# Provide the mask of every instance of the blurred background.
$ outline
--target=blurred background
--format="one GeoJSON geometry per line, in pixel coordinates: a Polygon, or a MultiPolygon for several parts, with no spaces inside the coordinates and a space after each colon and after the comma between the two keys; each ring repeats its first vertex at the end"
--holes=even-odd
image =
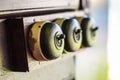
{"type": "Polygon", "coordinates": [[[120,0],[109,0],[109,9],[108,26],[109,26],[108,29],[108,57],[109,71],[109,80],[120,80],[120,46],[119,48],[120,42],[120,36],[119,38],[120,32],[120,25],[119,21],[120,15],[120,0]]]}
{"type": "Polygon", "coordinates": [[[107,80],[108,76],[108,67],[107,63],[108,65],[107,58],[107,41],[108,25],[107,21],[108,17],[107,18],[108,14],[108,1],[106,0],[90,0],[90,7],[91,5],[90,9],[91,17],[93,17],[95,19],[96,23],[99,27],[98,36],[98,40],[97,45],[93,46],[94,47],[88,48],[85,50],[86,51],[77,55],[76,66],[76,78],[77,76],[76,80],[107,80]]]}

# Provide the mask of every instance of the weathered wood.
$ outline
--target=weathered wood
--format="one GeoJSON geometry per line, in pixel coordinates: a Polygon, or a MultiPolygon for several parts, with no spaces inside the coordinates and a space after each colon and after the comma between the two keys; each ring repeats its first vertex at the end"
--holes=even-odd
{"type": "Polygon", "coordinates": [[[66,9],[78,9],[79,4],[79,0],[18,0],[20,1],[16,0],[1,0],[0,3],[0,15],[6,14],[17,13],[29,12],[33,11],[31,12],[36,11],[51,10],[66,9]]]}
{"type": "MultiPolygon", "coordinates": [[[[29,51],[27,41],[28,37],[27,39],[27,34],[28,30],[30,27],[30,25],[36,22],[47,21],[52,21],[58,18],[71,18],[77,16],[85,16],[85,13],[82,11],[72,11],[74,12],[69,12],[57,13],[46,15],[32,16],[30,17],[16,18],[4,20],[1,20],[1,26],[0,24],[1,29],[2,30],[0,30],[2,34],[1,35],[1,44],[0,46],[3,48],[0,48],[0,49],[5,50],[1,52],[1,54],[5,54],[6,52],[6,57],[7,55],[8,59],[2,59],[2,61],[8,61],[13,68],[12,70],[21,71],[19,70],[27,71],[28,69],[27,70],[28,66],[30,71],[37,69],[43,65],[40,65],[41,61],[40,62],[35,60],[30,54],[29,51]],[[5,41],[4,41],[2,37],[4,37],[5,41]],[[6,47],[2,46],[5,45],[6,45],[6,47]],[[22,62],[21,60],[22,58],[22,62]],[[26,62],[28,61],[28,63],[26,62]],[[18,65],[18,69],[17,67],[18,65]],[[8,43],[10,44],[7,44],[8,43]],[[27,61],[26,60],[27,58],[27,61]]],[[[42,64],[44,65],[45,63],[46,65],[52,63],[54,63],[58,61],[63,60],[63,57],[65,58],[69,55],[63,55],[64,56],[60,58],[56,60],[45,62],[43,60],[42,64]]],[[[4,63],[5,62],[0,63],[3,65],[4,63]]],[[[72,57],[75,55],[73,54],[74,55],[70,55],[72,57]]]]}
{"type": "Polygon", "coordinates": [[[26,71],[24,72],[28,71],[28,64],[27,59],[25,42],[24,33],[23,24],[23,20],[21,19],[6,19],[8,20],[1,21],[0,24],[0,29],[1,27],[0,34],[1,34],[0,37],[1,37],[0,41],[1,45],[0,43],[0,49],[2,49],[2,52],[0,54],[4,57],[2,61],[3,61],[2,64],[4,66],[11,70],[16,71],[26,71]]]}
{"type": "MultiPolygon", "coordinates": [[[[71,12],[68,12],[58,13],[46,15],[34,16],[28,17],[24,17],[23,20],[25,34],[26,42],[28,38],[26,37],[28,36],[27,33],[30,27],[32,26],[30,25],[36,22],[48,21],[52,21],[58,18],[72,18],[76,16],[80,16],[84,17],[85,15],[86,14],[82,11],[75,11],[71,12]]],[[[78,53],[80,52],[72,53],[64,54],[63,56],[58,59],[53,60],[49,61],[37,61],[33,58],[27,48],[27,54],[28,62],[29,70],[31,71],[36,69],[40,69],[38,68],[45,66],[43,65],[48,65],[54,63],[56,63],[63,60],[68,58],[73,57],[78,53]]]]}

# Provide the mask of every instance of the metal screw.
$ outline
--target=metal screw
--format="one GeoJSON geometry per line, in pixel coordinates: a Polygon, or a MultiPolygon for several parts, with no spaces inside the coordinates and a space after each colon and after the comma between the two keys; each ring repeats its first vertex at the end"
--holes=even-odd
{"type": "Polygon", "coordinates": [[[77,34],[81,33],[83,31],[80,29],[76,29],[75,32],[77,34]]]}
{"type": "Polygon", "coordinates": [[[63,34],[59,34],[61,35],[57,35],[57,39],[60,40],[64,39],[65,37],[65,35],[63,34]]]}
{"type": "Polygon", "coordinates": [[[98,30],[98,29],[97,25],[95,28],[91,28],[91,31],[94,32],[98,30]]]}

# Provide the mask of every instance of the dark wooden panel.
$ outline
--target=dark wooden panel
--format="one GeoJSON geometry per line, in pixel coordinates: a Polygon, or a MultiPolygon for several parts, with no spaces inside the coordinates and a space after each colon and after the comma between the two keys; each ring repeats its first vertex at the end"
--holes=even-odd
{"type": "Polygon", "coordinates": [[[0,54],[2,54],[4,59],[1,60],[3,61],[2,65],[11,70],[16,71],[28,71],[28,67],[27,56],[26,51],[25,40],[24,33],[23,24],[23,20],[21,19],[8,19],[6,20],[5,20],[1,22],[0,23],[1,30],[0,31],[1,35],[0,37],[3,39],[0,39],[0,47],[2,51],[0,54]]]}
{"type": "Polygon", "coordinates": [[[80,2],[79,9],[82,10],[83,10],[90,7],[90,0],[80,0],[80,2]]]}

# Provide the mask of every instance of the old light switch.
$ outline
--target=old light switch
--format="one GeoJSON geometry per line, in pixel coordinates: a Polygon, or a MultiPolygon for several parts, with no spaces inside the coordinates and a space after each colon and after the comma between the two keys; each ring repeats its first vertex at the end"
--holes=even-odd
{"type": "Polygon", "coordinates": [[[64,34],[66,35],[65,42],[65,51],[75,51],[80,49],[82,41],[82,31],[80,26],[77,20],[72,18],[71,19],[67,19],[61,18],[62,19],[58,19],[53,22],[56,22],[59,26],[60,24],[61,29],[62,29],[64,34]]]}
{"type": "Polygon", "coordinates": [[[34,23],[32,26],[32,27],[29,32],[29,41],[28,39],[30,50],[33,56],[36,60],[50,60],[55,59],[61,56],[63,52],[64,46],[64,40],[65,36],[62,31],[58,25],[52,22],[36,22],[38,23],[34,23]]]}

